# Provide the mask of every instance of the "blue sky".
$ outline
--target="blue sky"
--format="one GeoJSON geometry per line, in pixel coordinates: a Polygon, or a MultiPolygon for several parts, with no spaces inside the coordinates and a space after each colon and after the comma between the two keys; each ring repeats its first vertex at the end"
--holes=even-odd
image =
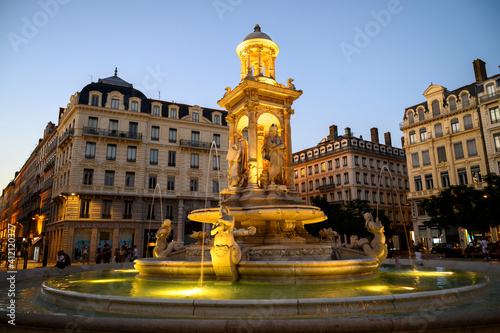
{"type": "Polygon", "coordinates": [[[2,157],[0,164],[0,189],[4,188],[22,166],[35,147],[48,121],[57,123],[58,109],[66,106],[71,96],[93,80],[113,75],[114,68],[118,66],[118,76],[131,83],[149,97],[200,106],[218,108],[217,101],[222,97],[226,86],[234,87],[239,83],[240,65],[235,48],[257,23],[281,48],[275,65],[277,80],[285,85],[288,78],[293,78],[297,88],[305,93],[294,104],[295,114],[292,118],[292,133],[293,151],[298,151],[315,145],[328,134],[329,125],[337,124],[341,133],[345,127],[350,127],[355,135],[370,139],[370,127],[378,127],[381,141],[385,132],[391,132],[393,145],[401,147],[399,126],[405,108],[424,101],[422,94],[431,82],[453,89],[474,82],[472,61],[479,58],[485,61],[488,75],[498,74],[500,62],[500,41],[498,30],[499,1],[412,1],[408,0],[354,1],[267,1],[252,0],[146,1],[105,1],[51,0],[29,1],[2,0],[0,4],[0,112],[3,125],[0,135],[2,157]]]}

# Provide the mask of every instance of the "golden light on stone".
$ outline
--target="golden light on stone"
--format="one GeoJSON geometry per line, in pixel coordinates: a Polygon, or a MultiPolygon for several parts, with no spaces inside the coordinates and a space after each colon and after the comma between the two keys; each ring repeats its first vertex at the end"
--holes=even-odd
{"type": "Polygon", "coordinates": [[[127,279],[100,279],[96,280],[81,280],[69,281],[69,283],[105,283],[122,282],[127,281],[127,279]]]}

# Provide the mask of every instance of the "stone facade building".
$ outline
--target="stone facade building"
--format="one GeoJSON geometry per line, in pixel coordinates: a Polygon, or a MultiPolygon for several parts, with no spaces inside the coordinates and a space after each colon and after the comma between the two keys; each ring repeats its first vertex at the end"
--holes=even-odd
{"type": "MultiPolygon", "coordinates": [[[[487,78],[484,62],[478,59],[473,62],[476,78],[476,82],[450,91],[443,86],[432,84],[423,92],[426,101],[405,109],[404,121],[399,125],[404,134],[404,146],[406,153],[409,172],[410,188],[408,198],[411,205],[414,224],[414,231],[419,241],[428,248],[439,242],[459,242],[464,249],[472,237],[463,229],[442,231],[435,228],[426,228],[422,223],[430,219],[420,205],[422,200],[438,193],[451,185],[469,185],[480,189],[486,185],[482,176],[489,172],[499,172],[500,150],[500,115],[499,110],[500,88],[500,75],[487,78]]],[[[493,241],[498,240],[498,231],[494,230],[491,236],[493,241]]]]}
{"type": "Polygon", "coordinates": [[[379,143],[378,128],[371,128],[371,141],[358,137],[353,136],[350,128],[345,128],[345,135],[338,135],[337,125],[331,125],[330,130],[330,135],[315,146],[293,154],[294,175],[295,185],[305,203],[310,205],[312,197],[321,196],[326,198],[328,202],[343,204],[347,201],[357,199],[366,200],[374,211],[381,210],[389,217],[396,229],[396,235],[393,240],[393,248],[397,250],[406,248],[406,237],[404,231],[404,223],[408,224],[410,220],[410,213],[406,203],[406,193],[408,189],[408,180],[404,150],[392,146],[390,132],[385,133],[385,144],[379,143]],[[400,213],[400,206],[403,214],[400,213]]]}

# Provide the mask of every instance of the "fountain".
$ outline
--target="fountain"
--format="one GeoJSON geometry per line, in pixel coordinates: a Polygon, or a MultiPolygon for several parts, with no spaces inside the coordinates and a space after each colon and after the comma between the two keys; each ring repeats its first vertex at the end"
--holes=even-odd
{"type": "MultiPolygon", "coordinates": [[[[369,213],[365,214],[366,228],[373,235],[372,239],[362,239],[350,247],[333,243],[334,230],[322,229],[322,241],[308,234],[303,225],[324,221],[326,217],[319,208],[303,205],[293,184],[290,117],[294,113],[291,103],[302,95],[289,78],[287,87],[276,82],[274,62],[280,48],[257,26],[236,49],[242,63],[241,81],[235,89],[226,88],[226,94],[218,103],[228,110],[229,138],[229,187],[221,193],[223,198],[219,209],[201,209],[190,212],[189,219],[211,226],[209,244],[205,246],[205,228],[192,238],[199,238],[199,243],[184,247],[179,239],[167,242],[171,223],[167,219],[158,231],[154,257],[135,260],[135,270],[86,272],[49,280],[43,283],[41,297],[46,302],[83,311],[104,312],[108,316],[154,316],[170,318],[177,330],[212,327],[214,331],[243,328],[271,330],[273,323],[262,318],[291,318],[302,319],[280,325],[290,331],[325,329],[322,317],[332,326],[331,318],[337,316],[385,313],[435,308],[473,301],[487,295],[491,289],[489,281],[479,274],[444,270],[405,270],[381,267],[387,256],[383,226],[369,213]],[[204,282],[197,284],[201,276],[204,282]]],[[[356,319],[348,323],[352,328],[361,323],[368,330],[382,329],[386,322],[360,321],[356,319]]],[[[130,321],[120,318],[120,322],[158,329],[149,319],[130,321]]],[[[87,329],[99,331],[107,322],[96,317],[87,329]]],[[[402,330],[415,328],[412,323],[406,323],[402,320],[391,319],[391,325],[399,325],[402,330]]]]}

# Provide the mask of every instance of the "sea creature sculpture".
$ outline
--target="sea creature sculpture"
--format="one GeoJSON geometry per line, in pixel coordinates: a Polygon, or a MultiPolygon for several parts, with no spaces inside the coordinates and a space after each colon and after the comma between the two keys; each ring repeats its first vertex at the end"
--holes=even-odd
{"type": "Polygon", "coordinates": [[[153,253],[154,257],[167,257],[172,254],[173,251],[178,251],[184,247],[182,242],[172,241],[168,243],[167,239],[171,232],[171,220],[166,219],[156,234],[156,245],[154,249],[153,248],[153,253]]]}
{"type": "Polygon", "coordinates": [[[387,246],[385,242],[384,228],[378,219],[374,221],[371,213],[364,213],[365,222],[365,226],[368,231],[374,235],[374,236],[371,242],[366,238],[359,239],[354,246],[356,248],[362,248],[364,253],[369,256],[375,257],[379,260],[379,264],[382,264],[385,260],[387,256],[388,252],[387,246]]]}
{"type": "Polygon", "coordinates": [[[207,232],[197,231],[192,231],[194,232],[190,235],[188,236],[191,238],[198,239],[197,245],[202,245],[204,239],[208,239],[209,235],[207,232]]]}
{"type": "Polygon", "coordinates": [[[324,228],[318,232],[321,238],[321,240],[325,239],[328,241],[332,241],[333,237],[336,236],[337,236],[337,232],[332,230],[332,228],[327,228],[329,229],[324,228]]]}

